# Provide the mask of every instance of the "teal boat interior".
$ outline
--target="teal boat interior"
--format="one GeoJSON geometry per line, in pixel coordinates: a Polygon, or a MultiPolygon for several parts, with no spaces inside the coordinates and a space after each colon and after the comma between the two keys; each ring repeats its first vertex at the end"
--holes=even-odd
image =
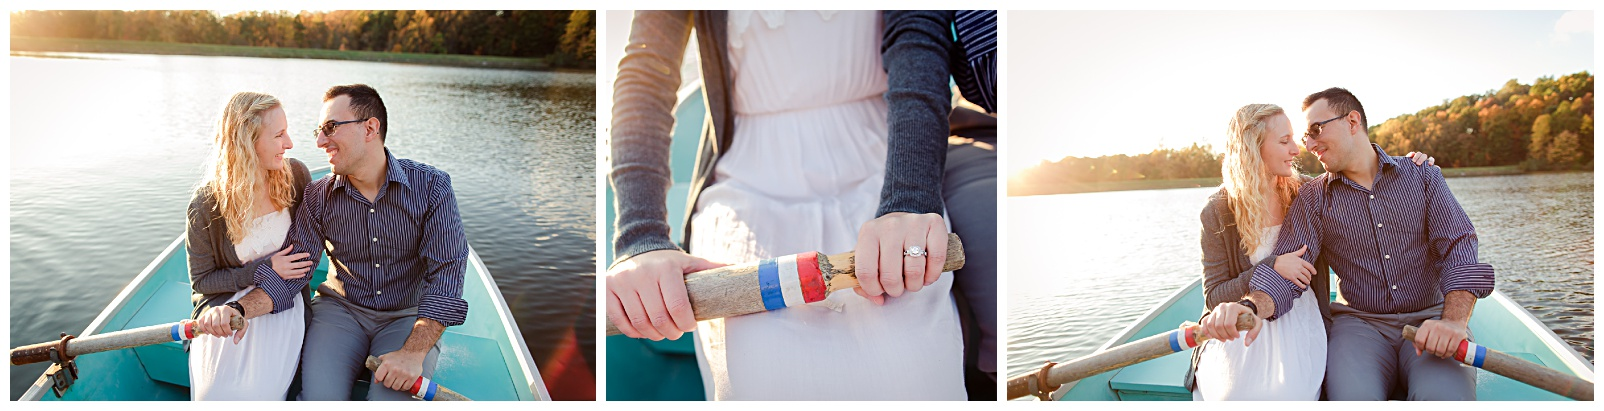
{"type": "MultiPolygon", "coordinates": [[[[1538,320],[1502,293],[1496,291],[1491,295],[1478,301],[1470,326],[1479,344],[1591,381],[1593,377],[1592,365],[1538,320]]],[[[1184,387],[1184,376],[1190,366],[1191,351],[1187,350],[1091,377],[1061,387],[1053,396],[1060,400],[1105,401],[1192,400],[1192,394],[1184,387]]],[[[1201,278],[1183,287],[1103,346],[1098,351],[1178,328],[1184,322],[1196,322],[1204,305],[1201,278]]],[[[1529,401],[1570,399],[1482,370],[1476,370],[1476,399],[1484,401],[1529,401]]],[[[1395,393],[1395,398],[1401,398],[1401,393],[1395,393]]]]}
{"type": "MultiPolygon", "coordinates": [[[[607,337],[607,401],[655,401],[678,400],[698,401],[705,399],[705,393],[693,346],[694,334],[686,334],[676,341],[654,341],[630,338],[620,335],[607,337]]],[[[677,221],[685,212],[706,108],[698,81],[680,90],[675,111],[676,122],[672,132],[671,155],[672,184],[668,191],[667,213],[672,231],[670,239],[681,239],[684,233],[677,221]]],[[[613,262],[613,250],[610,242],[614,235],[616,215],[614,206],[614,193],[609,182],[605,192],[606,233],[605,262],[613,262]]]]}
{"type": "MultiPolygon", "coordinates": [[[[549,400],[549,396],[526,346],[492,277],[477,255],[470,248],[470,261],[466,269],[463,296],[471,308],[464,324],[447,328],[439,343],[441,350],[433,380],[474,400],[549,400]]],[[[188,355],[180,342],[168,342],[155,345],[83,355],[76,358],[77,380],[58,398],[51,388],[51,381],[43,376],[22,396],[21,400],[189,400],[188,355]]],[[[171,322],[188,318],[191,310],[190,287],[184,243],[181,235],[115,298],[81,335],[97,334],[171,322]]],[[[328,275],[329,261],[326,256],[314,274],[312,285],[314,290],[328,275]]],[[[365,399],[368,373],[364,372],[362,379],[353,390],[352,399],[365,399]]],[[[329,171],[324,168],[313,172],[315,179],[329,171]]],[[[293,398],[299,387],[293,386],[287,397],[293,398]]]]}

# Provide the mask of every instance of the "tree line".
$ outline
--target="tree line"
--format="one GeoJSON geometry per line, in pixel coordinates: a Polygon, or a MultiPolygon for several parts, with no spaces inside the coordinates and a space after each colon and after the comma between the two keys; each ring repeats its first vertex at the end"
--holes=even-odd
{"type": "Polygon", "coordinates": [[[221,16],[206,10],[59,10],[51,11],[22,11],[10,13],[11,36],[163,42],[267,47],[542,58],[570,67],[594,67],[596,34],[593,10],[560,11],[538,10],[343,10],[320,12],[247,11],[221,16]]]}
{"type": "MultiPolygon", "coordinates": [[[[1528,86],[1511,79],[1500,89],[1455,98],[1411,114],[1401,115],[1371,126],[1368,130],[1372,140],[1390,154],[1399,155],[1412,151],[1431,153],[1442,167],[1517,166],[1526,170],[1593,169],[1593,75],[1585,71],[1561,77],[1541,77],[1528,86]]],[[[1032,192],[1060,187],[1066,184],[1221,177],[1222,155],[1209,146],[1195,144],[1181,148],[1160,148],[1146,154],[1091,157],[1066,157],[1057,161],[1044,161],[1011,177],[1010,185],[1032,192]]],[[[1311,175],[1323,173],[1323,168],[1311,153],[1303,150],[1297,158],[1298,172],[1311,175]]]]}

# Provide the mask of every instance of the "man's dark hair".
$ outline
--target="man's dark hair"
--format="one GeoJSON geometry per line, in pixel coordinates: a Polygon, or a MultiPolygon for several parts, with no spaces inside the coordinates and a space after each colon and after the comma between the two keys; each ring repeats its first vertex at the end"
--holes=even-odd
{"type": "Polygon", "coordinates": [[[386,109],[381,97],[376,90],[364,84],[337,85],[327,90],[323,99],[325,102],[342,95],[349,96],[349,108],[362,120],[372,117],[380,121],[379,133],[381,138],[381,142],[385,140],[388,125],[386,109]]]}
{"type": "MultiPolygon", "coordinates": [[[[1348,90],[1338,87],[1334,87],[1309,95],[1302,102],[1302,110],[1306,110],[1317,101],[1324,99],[1337,114],[1344,115],[1351,111],[1359,111],[1362,129],[1368,130],[1368,118],[1359,100],[1348,90]]],[[[1312,121],[1321,121],[1326,119],[1308,119],[1312,121]]]]}

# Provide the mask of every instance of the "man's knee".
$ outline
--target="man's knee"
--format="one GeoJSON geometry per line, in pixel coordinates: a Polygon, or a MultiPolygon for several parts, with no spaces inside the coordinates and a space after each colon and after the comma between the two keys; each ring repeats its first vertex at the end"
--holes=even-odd
{"type": "Polygon", "coordinates": [[[1450,360],[1433,357],[1428,354],[1410,364],[1408,383],[1408,399],[1428,401],[1472,401],[1476,399],[1475,390],[1475,369],[1450,360]]]}

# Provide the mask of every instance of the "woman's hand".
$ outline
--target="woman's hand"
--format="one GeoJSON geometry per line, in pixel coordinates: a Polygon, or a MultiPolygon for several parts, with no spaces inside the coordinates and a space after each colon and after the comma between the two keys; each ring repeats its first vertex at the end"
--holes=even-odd
{"type": "MultiPolygon", "coordinates": [[[[1232,341],[1241,334],[1235,325],[1240,314],[1254,314],[1247,306],[1234,302],[1220,303],[1206,316],[1200,322],[1200,332],[1212,339],[1223,341],[1232,341]]],[[[1244,342],[1244,346],[1250,346],[1258,336],[1263,324],[1264,320],[1255,317],[1254,327],[1247,331],[1244,342]]]]}
{"type": "Polygon", "coordinates": [[[1418,166],[1420,165],[1435,166],[1435,162],[1434,158],[1424,153],[1418,152],[1408,152],[1405,156],[1410,158],[1412,162],[1418,166]]]}
{"type": "Polygon", "coordinates": [[[305,277],[313,264],[311,261],[299,261],[309,258],[309,253],[303,253],[289,254],[292,250],[293,246],[288,246],[280,251],[273,254],[270,258],[271,265],[273,269],[282,279],[289,280],[297,279],[305,277]]]}
{"type": "Polygon", "coordinates": [[[1300,257],[1308,250],[1306,245],[1295,251],[1277,256],[1273,266],[1276,272],[1286,279],[1296,284],[1302,289],[1307,289],[1313,276],[1316,275],[1314,266],[1300,257]]]}
{"type": "Polygon", "coordinates": [[[607,316],[621,333],[632,338],[646,338],[656,341],[664,339],[677,340],[683,333],[695,330],[696,322],[684,282],[684,274],[725,266],[678,251],[665,249],[639,254],[615,266],[607,275],[607,316]]]}
{"type": "Polygon", "coordinates": [[[233,336],[233,343],[238,344],[242,339],[248,328],[249,321],[246,321],[243,314],[226,305],[220,305],[209,308],[196,319],[196,331],[202,334],[224,337],[233,336]],[[231,322],[234,317],[240,317],[244,326],[239,331],[231,330],[231,322]]]}
{"type": "Polygon", "coordinates": [[[853,291],[879,305],[884,303],[885,296],[898,297],[905,292],[916,292],[938,280],[945,262],[947,253],[947,229],[941,216],[933,213],[921,214],[897,212],[887,214],[866,223],[861,227],[855,251],[855,270],[859,285],[853,291]],[[923,255],[904,253],[910,251],[917,246],[923,255]]]}

